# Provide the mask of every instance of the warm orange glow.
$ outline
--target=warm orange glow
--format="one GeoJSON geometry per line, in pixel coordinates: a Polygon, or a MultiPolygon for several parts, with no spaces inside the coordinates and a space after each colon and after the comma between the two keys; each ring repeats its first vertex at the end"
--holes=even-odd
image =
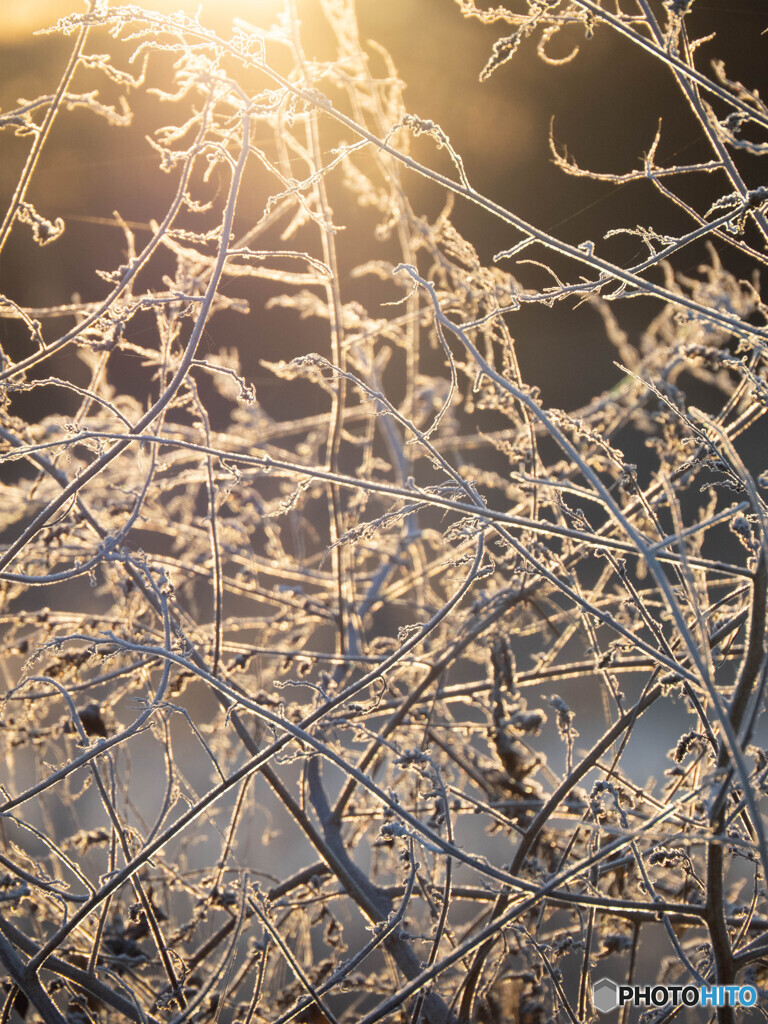
{"type": "MultiPolygon", "coordinates": [[[[199,12],[201,19],[210,27],[227,30],[234,18],[240,18],[252,23],[272,18],[278,5],[270,0],[201,0],[152,0],[147,3],[136,5],[146,10],[167,14],[179,11],[192,15],[199,12]]],[[[38,30],[51,26],[59,19],[69,14],[82,11],[85,5],[82,0],[27,0],[23,3],[5,5],[0,23],[0,41],[16,40],[38,30]]],[[[118,3],[113,2],[108,5],[115,8],[118,3]]]]}
{"type": "Polygon", "coordinates": [[[27,35],[31,32],[47,26],[72,9],[58,0],[28,0],[23,4],[9,5],[0,20],[0,37],[4,40],[16,39],[27,35]]]}

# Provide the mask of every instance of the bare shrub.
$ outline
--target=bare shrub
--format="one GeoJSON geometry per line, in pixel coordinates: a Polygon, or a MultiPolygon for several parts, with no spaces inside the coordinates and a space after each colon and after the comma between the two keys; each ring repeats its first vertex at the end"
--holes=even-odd
{"type": "Polygon", "coordinates": [[[755,177],[768,119],[760,94],[697,57],[684,2],[616,4],[569,0],[483,9],[461,0],[461,14],[502,29],[482,76],[494,75],[519,47],[538,46],[543,59],[613,37],[640,48],[685,100],[707,154],[689,164],[661,160],[662,128],[634,170],[586,172],[552,139],[561,171],[618,184],[637,179],[668,202],[680,231],[620,225],[599,242],[558,239],[478,193],[440,125],[405,110],[402,83],[385,51],[359,42],[353,0],[319,0],[326,31],[310,49],[290,0],[271,30],[238,23],[227,38],[192,17],[100,4],[55,26],[73,45],[59,85],[0,118],[28,148],[0,233],[0,246],[40,246],[39,261],[67,244],[66,223],[33,187],[51,133],[84,112],[126,132],[136,109],[170,199],[138,227],[119,212],[99,230],[119,245],[74,299],[57,297],[41,261],[34,304],[4,293],[2,458],[3,748],[0,956],[8,979],[3,1020],[270,1021],[591,1020],[593,976],[675,984],[763,984],[768,852],[763,804],[768,756],[759,743],[765,676],[767,511],[761,495],[768,329],[758,275],[766,261],[768,191],[755,177]],[[520,310],[587,304],[618,355],[614,386],[574,412],[547,407],[519,371],[514,332],[520,310]],[[470,203],[509,228],[509,247],[487,266],[451,221],[453,203],[470,203]],[[442,213],[429,219],[408,198],[417,174],[445,198],[442,213]],[[634,340],[622,317],[654,303],[646,331],[634,340]],[[611,247],[628,237],[642,255],[622,261],[611,247]],[[707,244],[708,259],[695,272],[681,272],[707,244]],[[704,201],[690,182],[702,178],[717,195],[704,201]]]}

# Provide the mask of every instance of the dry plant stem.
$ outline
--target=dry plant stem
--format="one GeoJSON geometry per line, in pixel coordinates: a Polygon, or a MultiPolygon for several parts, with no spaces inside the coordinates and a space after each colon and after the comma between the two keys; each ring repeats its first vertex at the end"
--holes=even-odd
{"type": "MultiPolygon", "coordinates": [[[[412,895],[416,876],[416,862],[411,858],[411,867],[404,888],[398,890],[397,895],[401,897],[400,904],[396,911],[389,915],[385,925],[377,930],[373,938],[348,961],[327,981],[320,987],[319,994],[321,995],[330,990],[340,980],[347,976],[357,967],[361,965],[372,952],[400,928],[412,895]]],[[[273,1024],[286,1024],[311,1005],[313,999],[305,998],[276,1020],[273,1024]]]]}
{"type": "MultiPolygon", "coordinates": [[[[132,433],[137,437],[160,416],[184,382],[204,329],[224,269],[239,188],[248,153],[248,141],[250,130],[250,120],[247,116],[243,118],[243,139],[241,151],[233,173],[223,220],[219,250],[215,267],[185,352],[171,380],[160,397],[134,427],[132,433]]],[[[122,454],[131,443],[131,438],[115,444],[111,450],[98,458],[43,509],[0,559],[0,570],[5,568],[13,559],[60,509],[92,479],[96,477],[109,463],[122,454]]]]}
{"type": "MultiPolygon", "coordinates": [[[[180,990],[179,981],[168,953],[167,944],[162,934],[151,902],[139,877],[135,875],[131,880],[151,930],[157,951],[161,959],[171,990],[178,994],[180,1005],[184,1008],[185,1002],[183,994],[180,990]]],[[[118,838],[125,863],[131,860],[131,850],[122,824],[119,819],[114,804],[114,799],[108,792],[96,762],[92,760],[89,767],[103,806],[111,822],[114,835],[118,838]]],[[[67,704],[72,722],[79,735],[83,745],[88,745],[88,737],[74,703],[68,693],[54,679],[45,679],[59,691],[67,704]]],[[[110,763],[110,755],[105,754],[104,759],[112,770],[114,778],[114,765],[110,763]]],[[[98,934],[91,960],[93,964],[98,941],[98,934]]],[[[168,634],[165,640],[170,641],[168,634]]]]}
{"type": "MultiPolygon", "coordinates": [[[[597,549],[604,548],[624,554],[642,557],[642,553],[630,542],[596,532],[586,532],[554,523],[537,521],[490,508],[483,503],[471,504],[446,498],[433,490],[362,481],[339,473],[332,473],[323,469],[272,457],[229,452],[182,440],[149,434],[131,434],[131,440],[163,447],[191,450],[204,455],[213,455],[239,465],[261,468],[269,468],[291,474],[334,483],[347,488],[400,499],[412,503],[414,512],[420,507],[433,506],[475,515],[490,522],[513,526],[534,533],[572,538],[580,544],[597,549]]],[[[709,569],[715,572],[750,579],[752,575],[750,570],[741,566],[711,559],[689,556],[688,561],[691,566],[709,569]]],[[[677,541],[673,534],[669,539],[647,545],[644,549],[655,556],[658,552],[658,562],[675,566],[680,563],[680,555],[663,550],[677,541]]],[[[40,584],[48,583],[48,577],[34,577],[0,571],[0,578],[40,584]]],[[[80,435],[81,440],[106,440],[125,439],[125,435],[106,432],[87,432],[80,435]]],[[[24,446],[24,453],[32,455],[61,446],[61,442],[52,442],[44,445],[24,446]]],[[[88,571],[79,567],[65,578],[88,571]]],[[[20,450],[23,444],[15,437],[11,443],[20,450]]],[[[732,516],[735,509],[729,509],[723,516],[732,516]]],[[[698,532],[697,526],[689,532],[698,532]]]]}
{"type": "Polygon", "coordinates": [[[9,983],[7,993],[0,1016],[0,1021],[3,1024],[8,1024],[9,1019],[16,1000],[17,996],[24,998],[23,994],[18,986],[13,983],[9,983]]]}
{"type": "MultiPolygon", "coordinates": [[[[261,771],[289,809],[293,818],[300,826],[344,889],[373,924],[382,925],[391,921],[393,910],[389,897],[373,884],[349,857],[339,825],[328,804],[321,777],[319,757],[312,757],[307,768],[310,800],[320,823],[322,836],[317,831],[276,775],[267,765],[261,771]]],[[[409,945],[399,936],[397,928],[382,932],[381,940],[407,979],[418,972],[418,963],[409,945]]],[[[451,1015],[441,999],[433,999],[426,1013],[429,1021],[451,1021],[451,1015]]],[[[331,1020],[331,1016],[319,1001],[319,994],[311,990],[311,998],[331,1020]]],[[[277,936],[272,934],[273,940],[283,948],[277,936]]]]}
{"type": "MultiPolygon", "coordinates": [[[[649,689],[635,706],[627,711],[604,735],[601,739],[569,774],[537,813],[521,837],[510,867],[510,874],[519,875],[526,858],[532,850],[545,824],[565,798],[588,772],[592,770],[599,760],[627,730],[632,727],[640,715],[662,695],[662,688],[657,684],[649,689]]],[[[463,1020],[473,1020],[473,1010],[476,992],[484,964],[498,938],[498,934],[494,934],[475,954],[464,983],[460,1015],[463,1020]]],[[[497,899],[491,915],[491,923],[498,920],[504,913],[511,897],[504,892],[497,899]]]]}
{"type": "Polygon", "coordinates": [[[461,196],[519,230],[525,237],[539,242],[546,248],[570,257],[576,261],[600,272],[597,281],[571,286],[568,291],[573,294],[593,292],[603,281],[618,281],[635,289],[637,294],[647,294],[666,302],[689,310],[715,326],[741,334],[746,330],[757,338],[768,340],[768,330],[752,327],[735,318],[707,309],[681,293],[676,293],[643,279],[636,274],[596,257],[593,253],[567,243],[538,228],[479,193],[423,165],[367,131],[336,109],[326,100],[315,95],[308,97],[272,69],[265,68],[266,73],[281,85],[295,94],[316,104],[341,123],[378,148],[402,162],[407,167],[461,196]]]}
{"type": "MultiPolygon", "coordinates": [[[[697,670],[698,678],[705,686],[715,709],[716,716],[725,735],[731,758],[738,769],[757,834],[764,874],[768,877],[768,844],[757,809],[738,739],[720,696],[700,655],[698,646],[684,622],[677,601],[667,578],[644,539],[626,518],[598,478],[571,444],[530,397],[515,388],[489,366],[463,331],[451,322],[441,311],[432,285],[422,279],[410,268],[409,272],[430,294],[436,315],[444,325],[459,337],[482,371],[501,388],[511,393],[544,423],[548,431],[590,482],[604,501],[606,508],[630,536],[647,563],[676,621],[685,644],[697,670]]],[[[761,523],[761,550],[768,549],[767,532],[761,502],[750,479],[732,448],[729,454],[739,469],[761,523]]],[[[727,444],[727,437],[719,430],[720,440],[727,444]]]]}
{"type": "MultiPolygon", "coordinates": [[[[316,113],[312,111],[307,127],[313,174],[317,175],[314,186],[321,223],[320,232],[324,264],[331,270],[331,277],[325,281],[326,298],[331,314],[329,319],[332,359],[335,365],[341,367],[345,364],[344,347],[344,334],[341,296],[339,290],[339,269],[334,234],[332,211],[328,201],[324,175],[319,173],[322,166],[321,147],[316,113]]],[[[349,598],[344,563],[344,554],[338,543],[343,532],[342,513],[338,488],[332,484],[329,488],[329,511],[331,526],[330,537],[338,606],[338,653],[345,655],[349,647],[356,654],[358,646],[354,638],[356,632],[349,618],[352,613],[352,602],[349,598]]],[[[333,392],[327,448],[326,466],[331,474],[338,471],[345,400],[344,377],[339,377],[333,392]]],[[[297,29],[298,21],[294,1],[289,0],[290,22],[292,26],[292,41],[303,76],[306,76],[306,63],[297,29]]]]}
{"type": "MultiPolygon", "coordinates": [[[[755,338],[768,339],[768,330],[751,326],[736,317],[726,315],[693,301],[683,293],[671,291],[599,258],[590,250],[571,245],[541,230],[464,184],[460,184],[432,169],[426,167],[374,135],[335,107],[323,96],[314,91],[309,95],[267,64],[254,62],[256,66],[288,92],[326,112],[356,134],[411,169],[486,210],[499,219],[517,228],[528,239],[536,240],[546,247],[601,272],[597,281],[571,286],[568,291],[573,294],[592,291],[602,282],[617,281],[635,288],[637,294],[648,294],[673,305],[687,309],[714,325],[741,335],[746,331],[755,338]]],[[[730,105],[747,112],[754,120],[768,125],[768,116],[762,119],[759,113],[672,55],[664,53],[662,59],[712,91],[730,105]]],[[[617,30],[630,36],[634,42],[653,53],[660,53],[652,43],[628,29],[619,18],[610,15],[589,0],[574,0],[581,6],[599,15],[617,30]]],[[[243,55],[224,41],[217,38],[217,44],[242,61],[243,55]]]]}
{"type": "MultiPolygon", "coordinates": [[[[156,1024],[157,1019],[143,1010],[137,1003],[123,995],[119,990],[99,979],[93,972],[74,966],[66,960],[54,955],[47,960],[47,968],[62,978],[67,978],[100,1002],[112,1007],[123,1016],[140,1024],[156,1024]]],[[[0,930],[13,945],[27,954],[32,955],[38,950],[38,944],[0,915],[0,930]]],[[[24,987],[25,994],[29,991],[24,987]]]]}
{"type": "Polygon", "coordinates": [[[37,977],[28,977],[26,967],[17,953],[4,934],[0,934],[0,959],[13,985],[25,994],[40,1015],[45,1024],[65,1024],[65,1019],[50,998],[37,977]]]}
{"type": "MultiPolygon", "coordinates": [[[[494,934],[509,926],[512,922],[547,899],[555,888],[567,881],[571,876],[589,871],[593,864],[611,856],[616,850],[631,844],[631,839],[623,838],[607,844],[597,853],[581,861],[569,869],[560,873],[541,885],[533,896],[522,898],[501,917],[464,942],[432,967],[422,970],[419,976],[406,986],[396,995],[382,1002],[376,1010],[364,1017],[360,1024],[372,1024],[382,1018],[450,966],[475,950],[494,934]]],[[[586,907],[597,905],[593,899],[583,896],[578,899],[586,907]]],[[[657,912],[664,907],[656,902],[647,904],[657,912]]],[[[557,898],[562,899],[562,893],[558,893],[557,898]]],[[[700,917],[700,911],[694,915],[700,917]]]]}
{"type": "MultiPolygon", "coordinates": [[[[341,866],[346,879],[352,880],[359,894],[355,898],[373,923],[382,923],[387,921],[393,909],[389,899],[382,893],[374,891],[366,877],[349,858],[340,830],[329,805],[322,785],[318,758],[313,758],[309,765],[308,776],[311,800],[323,830],[327,849],[333,857],[334,865],[341,866]]],[[[384,944],[407,980],[419,976],[421,965],[411,946],[395,929],[384,938],[384,944]]],[[[427,991],[423,998],[424,1016],[430,1024],[441,1022],[448,1024],[455,1019],[445,1003],[435,992],[427,991]]]]}
{"type": "Polygon", "coordinates": [[[280,950],[294,973],[300,980],[303,986],[308,992],[312,1003],[316,1006],[320,1014],[332,1024],[338,1024],[337,1020],[322,999],[321,995],[314,988],[293,956],[288,946],[281,938],[279,933],[271,924],[266,914],[252,901],[253,912],[261,921],[266,931],[280,950]]]}
{"type": "MultiPolygon", "coordinates": [[[[639,716],[662,696],[663,688],[656,683],[647,690],[635,706],[623,714],[556,789],[530,822],[520,840],[510,867],[510,874],[519,875],[527,856],[531,853],[546,822],[565,798],[621,736],[625,735],[633,727],[639,716]]],[[[751,612],[750,642],[751,654],[746,656],[740,678],[746,682],[741,689],[748,694],[754,683],[754,669],[759,667],[763,644],[761,623],[766,619],[765,559],[761,557],[754,584],[754,596],[751,612]]],[[[485,962],[496,940],[495,936],[478,950],[466,978],[461,1008],[461,1019],[471,1020],[477,985],[485,962]]],[[[505,910],[509,902],[508,894],[501,894],[494,905],[491,920],[497,919],[505,910]]],[[[720,902],[713,898],[708,904],[707,914],[711,915],[713,906],[718,908],[718,914],[723,914],[722,882],[720,877],[719,889],[720,902]]],[[[711,637],[710,644],[714,647],[727,634],[726,627],[711,637]]],[[[714,850],[721,849],[718,843],[708,843],[708,864],[714,850]]],[[[727,937],[727,927],[723,919],[722,926],[727,937]]],[[[720,744],[720,757],[725,748],[720,744]]]]}
{"type": "MultiPolygon", "coordinates": [[[[21,376],[44,360],[74,341],[99,320],[130,287],[137,274],[147,263],[160,244],[167,230],[173,222],[183,204],[183,199],[188,189],[196,155],[196,146],[193,146],[193,154],[185,160],[174,199],[157,231],[147,245],[125,271],[114,288],[102,302],[95,304],[87,316],[72,329],[54,341],[46,343],[35,353],[14,363],[11,367],[0,371],[0,382],[5,382],[21,376]]],[[[205,118],[197,142],[201,140],[204,134],[205,118]]]]}
{"type": "MultiPolygon", "coordinates": [[[[725,900],[723,885],[724,862],[723,849],[728,789],[725,781],[710,813],[712,836],[707,848],[706,886],[707,896],[706,905],[708,926],[711,936],[717,984],[731,985],[735,978],[733,951],[730,935],[724,912],[725,900]]],[[[734,734],[739,734],[749,701],[758,683],[760,670],[764,668],[766,615],[766,596],[768,589],[765,548],[761,546],[758,553],[758,562],[754,580],[747,648],[729,709],[729,715],[734,734]]],[[[730,759],[725,743],[721,743],[716,764],[719,772],[731,775],[730,759]]],[[[732,1006],[718,1008],[718,1024],[731,1024],[734,1018],[732,1006]]]]}
{"type": "MultiPolygon", "coordinates": [[[[763,126],[768,128],[768,120],[756,110],[738,99],[675,55],[663,49],[633,30],[624,20],[601,7],[593,0],[574,0],[575,3],[609,25],[632,42],[658,58],[661,62],[668,66],[685,79],[695,83],[725,102],[741,110],[763,126]]],[[[647,7],[643,0],[639,0],[642,7],[647,7]]],[[[650,21],[655,22],[651,15],[650,21]]]]}
{"type": "MultiPolygon", "coordinates": [[[[677,68],[672,68],[679,86],[685,95],[711,146],[720,165],[727,175],[736,192],[746,201],[749,191],[726,147],[718,135],[702,104],[696,87],[698,84],[686,76],[677,68]]],[[[664,48],[663,35],[657,21],[650,10],[647,0],[638,0],[645,13],[646,19],[660,50],[664,48]]],[[[755,221],[759,226],[764,239],[768,238],[768,225],[761,211],[755,210],[755,221]]],[[[692,68],[692,54],[686,37],[684,42],[686,65],[692,68]]]]}
{"type": "MultiPolygon", "coordinates": [[[[64,96],[75,72],[87,39],[89,27],[84,23],[80,30],[70,58],[55,93],[47,107],[44,120],[36,134],[11,202],[0,227],[0,253],[4,248],[20,206],[24,199],[42,151],[56,117],[60,110],[64,96]]],[[[90,1],[88,8],[92,9],[93,5],[90,1]]]]}
{"type": "MultiPolygon", "coordinates": [[[[369,779],[361,775],[328,747],[300,728],[281,719],[230,690],[228,696],[263,717],[274,726],[283,728],[286,732],[286,738],[273,744],[247,763],[208,794],[192,809],[180,817],[168,833],[161,836],[150,844],[111,880],[103,885],[93,898],[80,908],[50,941],[29,966],[29,970],[36,970],[46,959],[52,949],[87,916],[101,901],[123,884],[167,842],[171,834],[176,834],[186,827],[226,792],[246,777],[261,769],[261,763],[294,737],[310,745],[328,760],[357,778],[358,783],[376,795],[379,800],[431,843],[458,860],[472,866],[482,874],[515,886],[523,891],[538,892],[538,887],[520,880],[475,858],[469,857],[456,847],[448,843],[385,793],[369,779]]],[[[555,898],[569,902],[582,902],[591,905],[596,902],[588,897],[570,896],[558,891],[555,898]]],[[[650,820],[647,826],[674,813],[675,805],[671,805],[650,820]]],[[[617,846],[613,843],[601,851],[597,859],[607,856],[617,846]]],[[[186,668],[203,677],[207,674],[188,663],[186,668]]],[[[572,871],[588,868],[595,858],[591,858],[572,871]]],[[[606,902],[606,906],[620,906],[621,901],[599,901],[596,905],[606,902]]],[[[699,908],[684,908],[699,917],[702,912],[699,908]]],[[[167,654],[168,660],[184,664],[182,659],[174,658],[167,654]]],[[[630,839],[617,840],[619,846],[627,845],[630,839]]],[[[660,904],[652,903],[647,906],[656,912],[660,904]]],[[[219,682],[222,692],[227,694],[227,688],[219,682]]],[[[558,876],[558,883],[571,873],[566,873],[562,879],[558,876]]],[[[673,908],[678,911],[684,909],[680,906],[673,908]]],[[[556,887],[554,882],[546,890],[556,887]]]]}
{"type": "MultiPolygon", "coordinates": [[[[164,658],[167,672],[173,662],[180,664],[209,682],[226,699],[249,709],[283,732],[283,736],[249,760],[246,764],[209,791],[207,795],[177,820],[171,828],[146,845],[140,854],[114,875],[93,897],[80,907],[27,965],[28,972],[35,973],[62,940],[108,896],[114,892],[174,836],[178,834],[232,788],[258,770],[294,738],[302,740],[352,775],[413,827],[429,836],[430,840],[447,848],[447,852],[458,854],[456,848],[445,843],[417,819],[398,805],[380,789],[306,730],[333,707],[342,704],[386,671],[387,663],[345,690],[335,701],[331,701],[296,726],[232,690],[197,666],[162,648],[156,652],[164,658]]],[[[450,603],[408,643],[401,650],[409,649],[422,640],[461,598],[473,581],[482,558],[483,548],[481,542],[472,568],[465,584],[450,603]]],[[[477,862],[477,867],[504,880],[508,878],[507,873],[494,871],[477,862]]],[[[99,743],[91,756],[101,753],[109,743],[99,743]]],[[[11,806],[10,800],[0,810],[5,813],[11,806]]],[[[387,660],[394,664],[401,652],[387,660]]]]}
{"type": "Polygon", "coordinates": [[[764,801],[768,516],[760,439],[768,406],[768,310],[760,295],[768,190],[751,182],[768,149],[766,104],[718,63],[708,78],[686,5],[638,1],[632,14],[587,0],[487,9],[459,0],[460,14],[503,28],[480,78],[498,74],[520,48],[557,63],[558,39],[579,40],[571,60],[592,60],[591,29],[659,72],[658,132],[634,169],[591,174],[549,133],[560,170],[648,195],[650,228],[619,223],[595,242],[563,239],[480,194],[444,127],[405,108],[406,84],[382,46],[361,44],[353,0],[321,0],[304,30],[291,0],[269,28],[237,23],[225,39],[195,17],[102,5],[56,26],[76,39],[62,81],[0,116],[0,128],[26,138],[0,238],[7,259],[49,243],[65,254],[71,236],[34,209],[35,189],[75,109],[116,127],[134,119],[168,178],[158,219],[80,218],[99,255],[98,290],[61,256],[62,281],[101,300],[65,302],[32,261],[22,294],[0,296],[6,339],[0,352],[0,562],[3,783],[0,789],[0,959],[10,982],[0,1024],[25,1004],[46,1024],[79,1018],[177,1024],[411,1021],[586,1020],[599,972],[645,981],[767,984],[764,801]],[[617,353],[609,390],[551,409],[523,373],[517,350],[548,329],[544,307],[565,304],[597,324],[617,353]],[[678,102],[711,158],[663,164],[673,102],[678,102]],[[456,225],[467,209],[512,235],[488,266],[456,225]],[[663,967],[647,965],[655,934],[667,944],[663,967]]]}

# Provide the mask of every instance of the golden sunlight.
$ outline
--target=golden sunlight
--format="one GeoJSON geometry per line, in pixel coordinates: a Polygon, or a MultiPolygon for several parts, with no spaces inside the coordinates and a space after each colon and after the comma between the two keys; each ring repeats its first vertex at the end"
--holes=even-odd
{"type": "MultiPolygon", "coordinates": [[[[274,0],[191,0],[153,0],[153,2],[137,5],[145,9],[167,14],[181,11],[190,15],[198,14],[209,26],[220,29],[228,29],[235,17],[251,22],[262,22],[273,17],[280,5],[274,0]]],[[[31,33],[50,26],[65,15],[81,11],[85,5],[82,0],[26,0],[25,2],[6,6],[0,21],[0,43],[26,37],[31,33]]],[[[110,3],[111,8],[120,5],[116,3],[110,3]]]]}

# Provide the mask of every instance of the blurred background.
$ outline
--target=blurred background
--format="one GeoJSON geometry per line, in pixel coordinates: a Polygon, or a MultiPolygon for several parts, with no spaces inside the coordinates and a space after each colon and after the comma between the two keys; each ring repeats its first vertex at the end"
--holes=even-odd
{"type": "MultiPolygon", "coordinates": [[[[688,229],[691,222],[643,181],[617,185],[566,176],[552,162],[548,136],[552,122],[554,139],[585,169],[620,173],[640,168],[662,118],[658,161],[687,163],[710,158],[697,123],[684,105],[670,72],[604,27],[585,42],[582,30],[564,31],[552,40],[547,53],[557,60],[579,45],[578,59],[558,66],[546,65],[537,57],[535,39],[526,40],[514,57],[483,83],[477,80],[505,26],[464,19],[458,5],[450,0],[359,0],[360,38],[376,40],[388,50],[404,83],[407,110],[439,123],[463,158],[469,180],[477,190],[540,227],[575,243],[595,239],[604,254],[627,264],[643,251],[636,239],[599,242],[606,229],[640,223],[667,232],[688,229]]],[[[115,209],[140,232],[151,216],[161,217],[175,183],[157,171],[158,157],[145,142],[146,124],[165,124],[166,108],[146,109],[147,97],[132,93],[131,102],[139,105],[132,127],[109,127],[86,110],[71,111],[55,126],[33,180],[30,198],[46,218],[63,217],[67,229],[61,241],[41,251],[26,231],[15,230],[0,267],[0,291],[22,304],[40,306],[66,301],[74,294],[96,300],[105,290],[94,269],[110,265],[123,234],[111,221],[115,209]]],[[[510,320],[524,374],[552,405],[573,409],[619,379],[614,349],[605,341],[601,321],[592,308],[559,303],[555,308],[525,307],[510,320]]],[[[54,90],[68,58],[72,37],[32,34],[79,7],[64,0],[27,0],[5,7],[0,25],[0,106],[5,112],[17,103],[54,90]]],[[[691,37],[717,36],[698,49],[698,65],[707,71],[713,58],[723,59],[728,76],[765,92],[768,10],[763,0],[695,0],[687,21],[691,37]]],[[[240,347],[245,371],[261,380],[264,404],[278,410],[277,382],[265,379],[257,360],[289,357],[303,350],[310,337],[286,331],[267,313],[258,352],[238,334],[251,331],[244,319],[224,314],[209,328],[240,347]]],[[[204,0],[203,4],[165,0],[145,6],[165,13],[182,9],[228,36],[233,17],[268,26],[280,9],[279,0],[204,0]]],[[[452,219],[486,262],[519,238],[506,226],[458,200],[452,219]]],[[[10,198],[30,145],[6,131],[1,140],[0,195],[10,198]]],[[[329,41],[323,36],[320,0],[298,0],[306,55],[321,56],[329,41]]],[[[441,190],[414,175],[407,183],[417,213],[433,218],[446,200],[441,190]]],[[[722,192],[716,176],[689,176],[681,186],[685,198],[702,210],[722,192]]],[[[635,343],[659,306],[637,299],[616,313],[635,343]]],[[[449,174],[452,166],[430,141],[417,140],[415,152],[426,162],[449,174]]],[[[79,73],[77,87],[100,89],[100,100],[116,103],[103,76],[79,73]]],[[[5,319],[0,328],[9,356],[25,339],[25,330],[5,319]]],[[[689,246],[676,269],[692,274],[707,255],[703,247],[689,246]]],[[[377,297],[349,280],[350,294],[371,306],[377,297]]],[[[731,251],[723,254],[734,273],[752,274],[731,251]]],[[[335,209],[337,224],[361,216],[360,210],[335,209]]],[[[550,281],[527,268],[522,278],[541,287],[550,281]]],[[[347,252],[349,266],[378,253],[347,252]]],[[[381,57],[369,46],[373,70],[382,71],[381,57]]],[[[507,260],[502,267],[517,273],[507,260]]]]}

